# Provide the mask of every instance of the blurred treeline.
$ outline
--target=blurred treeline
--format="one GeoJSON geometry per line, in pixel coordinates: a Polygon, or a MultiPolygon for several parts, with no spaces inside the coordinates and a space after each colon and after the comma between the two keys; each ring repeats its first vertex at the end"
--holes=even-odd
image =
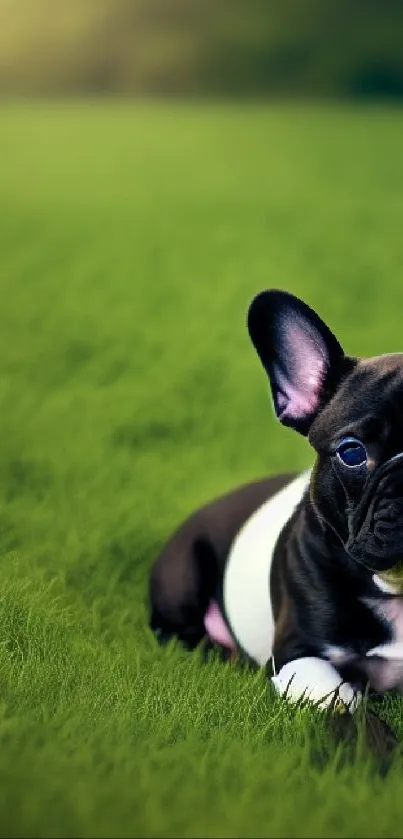
{"type": "Polygon", "coordinates": [[[110,94],[231,94],[379,96],[403,97],[403,0],[0,0],[0,91],[3,95],[110,94]]]}

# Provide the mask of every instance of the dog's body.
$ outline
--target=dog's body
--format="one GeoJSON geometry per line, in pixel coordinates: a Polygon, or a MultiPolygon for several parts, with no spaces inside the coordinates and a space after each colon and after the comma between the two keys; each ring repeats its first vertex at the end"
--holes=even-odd
{"type": "Polygon", "coordinates": [[[189,518],[166,545],[151,572],[151,626],[163,639],[176,635],[191,649],[207,638],[229,650],[240,650],[259,665],[268,665],[276,689],[292,698],[306,697],[326,705],[338,698],[352,710],[367,681],[378,691],[403,685],[403,596],[382,577],[403,556],[403,427],[400,421],[403,408],[403,354],[360,360],[347,357],[330,331],[312,310],[288,293],[263,291],[251,304],[248,323],[250,335],[270,379],[275,410],[281,421],[308,437],[318,456],[311,474],[279,476],[249,484],[209,504],[189,518]]]}

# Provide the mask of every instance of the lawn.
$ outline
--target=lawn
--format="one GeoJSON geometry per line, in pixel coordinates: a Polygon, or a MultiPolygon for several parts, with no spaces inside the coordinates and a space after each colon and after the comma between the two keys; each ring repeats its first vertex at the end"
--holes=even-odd
{"type": "MultiPolygon", "coordinates": [[[[0,836],[108,836],[271,837],[402,836],[403,819],[403,758],[384,780],[360,757],[347,764],[337,756],[314,760],[310,744],[314,731],[321,736],[320,720],[280,703],[268,688],[263,673],[186,654],[176,646],[159,649],[147,627],[147,574],[154,557],[174,527],[196,506],[240,483],[273,471],[308,467],[312,454],[306,441],[276,423],[268,399],[268,386],[245,330],[246,309],[254,294],[266,286],[282,287],[302,296],[325,317],[349,353],[372,354],[403,349],[403,113],[394,109],[282,105],[71,103],[3,105],[0,116],[0,402],[0,836]]],[[[403,737],[403,702],[389,697],[380,710],[403,737]]]]}

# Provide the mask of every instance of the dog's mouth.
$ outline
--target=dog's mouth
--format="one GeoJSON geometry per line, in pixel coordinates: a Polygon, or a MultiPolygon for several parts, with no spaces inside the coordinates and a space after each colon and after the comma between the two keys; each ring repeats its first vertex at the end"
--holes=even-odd
{"type": "Polygon", "coordinates": [[[348,515],[349,535],[345,547],[352,558],[371,570],[377,572],[386,572],[390,581],[395,577],[403,578],[403,454],[399,454],[388,461],[369,479],[361,500],[355,507],[351,506],[348,515]]]}

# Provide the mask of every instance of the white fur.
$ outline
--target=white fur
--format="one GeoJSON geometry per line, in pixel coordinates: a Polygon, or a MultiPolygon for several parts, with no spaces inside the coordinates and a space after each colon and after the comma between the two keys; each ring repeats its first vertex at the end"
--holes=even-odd
{"type": "Polygon", "coordinates": [[[385,643],[373,648],[368,651],[367,656],[379,656],[383,658],[394,660],[403,660],[403,641],[391,642],[385,643]]]}
{"type": "Polygon", "coordinates": [[[338,698],[352,712],[356,707],[360,697],[349,683],[343,681],[338,672],[329,662],[323,659],[314,657],[304,657],[289,662],[281,668],[280,672],[272,678],[272,682],[280,694],[294,702],[300,699],[308,700],[322,708],[329,706],[338,698]]]}
{"type": "MultiPolygon", "coordinates": [[[[387,600],[383,599],[367,598],[366,603],[390,628],[392,632],[392,637],[390,641],[369,650],[367,654],[369,656],[377,655],[387,659],[403,659],[403,596],[394,596],[387,600]]],[[[391,584],[374,575],[373,579],[375,583],[383,592],[396,595],[398,590],[391,584]]]]}
{"type": "Polygon", "coordinates": [[[386,580],[384,580],[376,574],[373,574],[372,580],[378,588],[385,593],[393,594],[397,593],[396,587],[391,583],[386,580]]]}
{"type": "Polygon", "coordinates": [[[393,642],[403,642],[403,597],[394,597],[389,600],[380,602],[375,608],[380,617],[391,627],[393,635],[393,642]]]}
{"type": "Polygon", "coordinates": [[[341,666],[352,661],[355,657],[355,653],[351,650],[349,648],[330,644],[325,644],[323,648],[323,654],[324,658],[330,661],[333,665],[337,666],[341,666]]]}
{"type": "Polygon", "coordinates": [[[281,530],[292,514],[309,484],[310,469],[299,476],[261,506],[247,521],[235,539],[226,564],[223,587],[224,609],[230,628],[240,647],[259,665],[264,665],[271,658],[274,635],[274,622],[270,591],[270,572],[274,549],[281,530]]]}

